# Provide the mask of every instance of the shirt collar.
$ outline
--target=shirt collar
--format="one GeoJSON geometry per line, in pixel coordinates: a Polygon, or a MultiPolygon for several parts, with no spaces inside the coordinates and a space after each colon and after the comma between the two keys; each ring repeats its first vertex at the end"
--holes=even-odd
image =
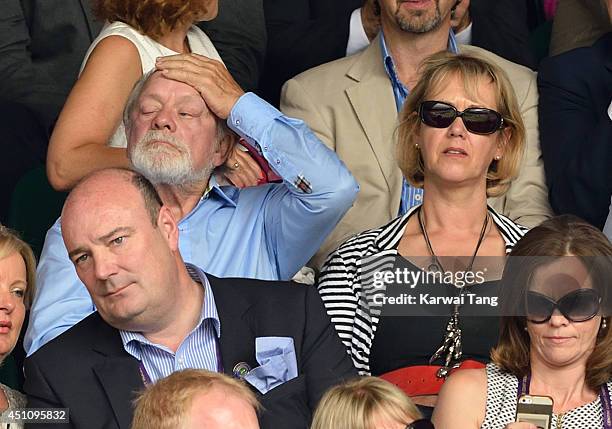
{"type": "MultiPolygon", "coordinates": [[[[392,57],[387,47],[383,31],[381,29],[380,34],[380,41],[383,61],[387,74],[393,85],[403,89],[406,93],[407,91],[404,86],[398,78],[395,69],[395,65],[392,57]]],[[[452,29],[449,31],[448,44],[448,51],[457,54],[459,53],[459,49],[457,41],[454,33],[452,29]]]]}
{"type": "MultiPolygon", "coordinates": [[[[211,286],[204,272],[200,268],[186,262],[185,266],[191,278],[204,287],[204,299],[199,320],[196,326],[191,332],[193,332],[201,327],[204,321],[210,320],[214,329],[218,339],[221,335],[221,326],[215,301],[211,286]]],[[[122,342],[125,350],[140,361],[140,348],[137,344],[145,344],[162,347],[151,342],[138,332],[119,330],[122,342]]]]}
{"type": "Polygon", "coordinates": [[[199,210],[200,206],[210,199],[218,201],[223,205],[228,205],[235,208],[237,205],[238,197],[240,190],[233,186],[221,186],[217,181],[214,174],[213,174],[210,179],[206,190],[194,208],[185,216],[179,221],[179,224],[183,223],[199,210]]]}
{"type": "Polygon", "coordinates": [[[395,65],[392,57],[387,47],[384,35],[381,29],[380,34],[380,42],[382,55],[383,59],[383,63],[387,74],[391,82],[393,87],[399,89],[403,94],[404,99],[407,94],[407,90],[398,77],[396,71],[395,65]]]}
{"type": "Polygon", "coordinates": [[[208,198],[212,198],[217,197],[221,199],[231,206],[235,207],[237,204],[239,188],[229,185],[221,185],[218,181],[215,174],[213,174],[210,179],[207,191],[203,196],[200,202],[204,201],[208,198]]]}

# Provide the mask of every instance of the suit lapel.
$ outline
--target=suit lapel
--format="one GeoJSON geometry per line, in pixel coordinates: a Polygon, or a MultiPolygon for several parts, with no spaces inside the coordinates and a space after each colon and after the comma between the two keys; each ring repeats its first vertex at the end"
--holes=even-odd
{"type": "Polygon", "coordinates": [[[379,38],[376,38],[347,72],[347,76],[356,81],[356,84],[347,88],[346,93],[349,100],[361,125],[387,184],[392,199],[399,202],[401,190],[401,174],[396,162],[395,149],[395,134],[398,114],[391,84],[384,68],[380,46],[379,38]]]}
{"type": "Polygon", "coordinates": [[[93,370],[102,385],[112,409],[117,422],[120,429],[129,429],[132,418],[132,402],[134,398],[134,393],[144,387],[137,360],[125,352],[118,331],[107,325],[100,318],[100,323],[105,325],[97,334],[96,341],[93,349],[104,357],[100,361],[93,365],[93,370]]]}
{"type": "Polygon", "coordinates": [[[220,341],[221,357],[224,373],[232,375],[235,365],[245,363],[252,368],[258,366],[255,357],[255,346],[256,330],[255,321],[250,319],[249,314],[254,304],[235,292],[235,289],[228,285],[232,279],[220,279],[207,274],[213,292],[221,326],[221,337],[220,341]]]}

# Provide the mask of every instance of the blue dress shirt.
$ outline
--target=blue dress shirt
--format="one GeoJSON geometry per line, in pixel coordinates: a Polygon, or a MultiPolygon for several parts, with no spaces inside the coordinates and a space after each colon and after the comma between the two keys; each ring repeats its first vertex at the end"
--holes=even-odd
{"type": "MultiPolygon", "coordinates": [[[[385,38],[382,30],[380,40],[383,61],[386,72],[391,82],[396,104],[397,111],[400,112],[408,95],[409,91],[398,78],[394,62],[392,57],[386,45],[385,38]]],[[[409,208],[422,203],[423,193],[423,189],[410,186],[404,177],[403,182],[400,205],[399,215],[405,214],[409,208]]],[[[448,46],[449,51],[455,53],[459,52],[455,36],[451,28],[449,33],[448,46]]]]}
{"type": "MultiPolygon", "coordinates": [[[[212,179],[209,185],[211,189],[179,223],[179,248],[184,260],[220,277],[247,277],[268,280],[286,280],[291,278],[312,256],[352,204],[359,189],[357,182],[334,152],[321,143],[303,121],[286,117],[279,111],[252,93],[247,93],[235,104],[227,121],[229,126],[252,145],[258,148],[277,174],[283,178],[283,182],[242,189],[229,186],[220,186],[212,179]]],[[[86,289],[79,279],[62,240],[59,218],[47,233],[37,272],[37,291],[30,313],[30,320],[23,345],[28,355],[86,317],[94,311],[93,303],[86,289]]]]}
{"type": "Polygon", "coordinates": [[[144,337],[141,333],[128,331],[119,331],[124,349],[128,353],[141,362],[147,374],[142,374],[145,378],[146,383],[153,382],[168,376],[174,372],[185,369],[205,369],[215,372],[222,372],[220,354],[218,347],[221,330],[220,322],[212,290],[204,273],[196,267],[190,264],[186,264],[186,268],[193,280],[201,284],[204,289],[204,299],[200,317],[196,326],[184,339],[175,352],[162,345],[153,343],[144,337]]]}

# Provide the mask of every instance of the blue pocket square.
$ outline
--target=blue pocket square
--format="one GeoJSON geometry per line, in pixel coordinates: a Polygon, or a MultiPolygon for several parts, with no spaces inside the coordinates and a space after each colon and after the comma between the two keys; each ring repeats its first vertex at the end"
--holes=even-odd
{"type": "Polygon", "coordinates": [[[243,378],[263,394],[264,394],[278,386],[298,376],[297,367],[297,362],[293,338],[289,337],[258,337],[255,344],[256,354],[256,359],[260,366],[253,369],[243,378]]]}

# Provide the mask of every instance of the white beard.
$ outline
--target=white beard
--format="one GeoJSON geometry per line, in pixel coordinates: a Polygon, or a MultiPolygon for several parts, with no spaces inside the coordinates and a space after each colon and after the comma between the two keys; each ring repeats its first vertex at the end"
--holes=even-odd
{"type": "Polygon", "coordinates": [[[212,161],[209,156],[208,164],[198,171],[194,171],[190,148],[183,141],[171,135],[158,130],[149,130],[136,144],[130,146],[129,155],[133,168],[144,176],[153,184],[165,184],[175,186],[181,186],[208,180],[214,169],[212,161]]]}

